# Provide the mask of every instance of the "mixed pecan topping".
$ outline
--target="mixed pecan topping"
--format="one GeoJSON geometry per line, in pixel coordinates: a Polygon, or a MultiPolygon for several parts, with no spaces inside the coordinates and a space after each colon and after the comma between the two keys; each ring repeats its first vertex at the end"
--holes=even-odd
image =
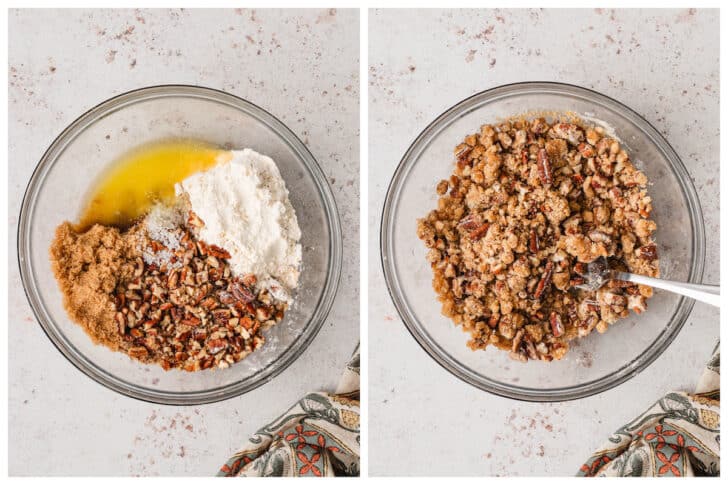
{"type": "Polygon", "coordinates": [[[484,350],[489,344],[508,351],[518,360],[538,359],[548,361],[565,356],[571,340],[588,335],[595,329],[600,333],[632,310],[639,313],[646,309],[646,299],[652,295],[652,288],[614,280],[596,291],[578,290],[586,264],[604,256],[614,268],[651,276],[659,276],[659,261],[652,235],[657,225],[649,218],[652,208],[645,175],[634,167],[624,149],[600,127],[587,126],[576,120],[549,122],[542,117],[530,120],[520,119],[497,125],[486,125],[455,148],[456,165],[450,178],[437,183],[438,207],[418,222],[417,233],[429,249],[427,257],[434,272],[433,283],[444,314],[470,334],[470,348],[484,350]]]}

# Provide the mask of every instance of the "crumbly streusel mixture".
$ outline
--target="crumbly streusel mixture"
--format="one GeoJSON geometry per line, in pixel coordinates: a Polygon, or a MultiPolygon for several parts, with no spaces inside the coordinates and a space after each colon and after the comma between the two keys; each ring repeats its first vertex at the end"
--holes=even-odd
{"type": "Polygon", "coordinates": [[[639,314],[646,309],[646,299],[652,295],[652,288],[614,280],[596,291],[576,289],[586,264],[601,256],[609,258],[610,266],[649,276],[659,276],[657,253],[652,237],[657,225],[649,218],[652,208],[645,175],[635,168],[617,140],[609,137],[601,127],[585,126],[578,120],[547,122],[543,117],[482,126],[480,133],[469,135],[455,150],[457,162],[452,177],[437,184],[438,207],[418,222],[417,233],[429,249],[427,257],[434,271],[433,284],[444,314],[472,336],[467,345],[474,350],[492,345],[511,352],[511,356],[521,361],[561,359],[568,350],[570,340],[588,335],[594,329],[601,333],[632,310],[639,314]]]}

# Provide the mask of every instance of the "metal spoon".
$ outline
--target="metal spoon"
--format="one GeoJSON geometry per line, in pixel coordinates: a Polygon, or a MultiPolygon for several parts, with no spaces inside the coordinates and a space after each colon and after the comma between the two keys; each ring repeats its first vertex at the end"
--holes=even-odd
{"type": "Polygon", "coordinates": [[[607,258],[601,257],[588,264],[586,272],[580,274],[585,281],[575,287],[589,291],[596,291],[610,280],[615,279],[626,281],[661,289],[692,298],[720,308],[720,286],[679,282],[666,280],[609,269],[607,258]]]}

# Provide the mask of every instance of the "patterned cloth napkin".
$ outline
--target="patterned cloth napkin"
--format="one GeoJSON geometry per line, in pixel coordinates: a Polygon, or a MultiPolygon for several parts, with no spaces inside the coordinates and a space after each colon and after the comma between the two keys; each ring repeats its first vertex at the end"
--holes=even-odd
{"type": "Polygon", "coordinates": [[[641,415],[615,432],[603,446],[594,453],[578,472],[577,476],[719,476],[720,412],[720,361],[719,346],[716,347],[694,393],[670,392],[641,415]]]}
{"type": "Polygon", "coordinates": [[[222,466],[217,475],[224,476],[359,476],[360,438],[359,383],[359,346],[347,365],[335,394],[320,392],[308,394],[276,419],[256,432],[248,441],[244,448],[235,454],[222,466]]]}

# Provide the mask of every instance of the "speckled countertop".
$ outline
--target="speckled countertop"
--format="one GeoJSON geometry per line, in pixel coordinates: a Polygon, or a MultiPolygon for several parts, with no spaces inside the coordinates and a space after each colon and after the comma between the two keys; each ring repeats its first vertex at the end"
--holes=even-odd
{"type": "Polygon", "coordinates": [[[370,162],[369,257],[370,268],[369,465],[371,475],[433,474],[438,475],[573,475],[591,452],[614,430],[634,417],[670,389],[692,390],[718,337],[718,310],[697,303],[678,338],[654,364],[629,382],[600,395],[573,402],[549,404],[516,402],[490,395],[455,379],[424,353],[402,325],[386,291],[380,267],[378,232],[382,203],[390,177],[409,144],[429,122],[454,103],[481,90],[503,84],[529,80],[561,81],[582,85],[610,95],[638,111],[665,135],[687,166],[703,206],[707,240],[705,282],[717,284],[719,280],[719,105],[719,22],[717,10],[546,10],[416,11],[386,10],[370,12],[369,29],[370,162]]]}
{"type": "Polygon", "coordinates": [[[358,340],[358,310],[350,303],[358,301],[359,255],[358,217],[359,211],[359,67],[358,10],[249,11],[245,10],[11,10],[9,14],[9,142],[10,146],[9,183],[9,334],[11,338],[9,361],[9,474],[14,475],[212,475],[257,427],[276,417],[308,390],[333,390],[343,367],[358,340]],[[224,402],[196,407],[167,407],[140,402],[109,391],[82,375],[56,350],[37,324],[25,299],[18,272],[15,240],[19,207],[27,181],[46,147],[67,124],[102,100],[131,89],[162,83],[198,84],[220,89],[247,98],[280,118],[306,143],[330,179],[344,228],[344,266],[336,303],[322,330],[304,355],[273,381],[248,394],[224,402]]]}

